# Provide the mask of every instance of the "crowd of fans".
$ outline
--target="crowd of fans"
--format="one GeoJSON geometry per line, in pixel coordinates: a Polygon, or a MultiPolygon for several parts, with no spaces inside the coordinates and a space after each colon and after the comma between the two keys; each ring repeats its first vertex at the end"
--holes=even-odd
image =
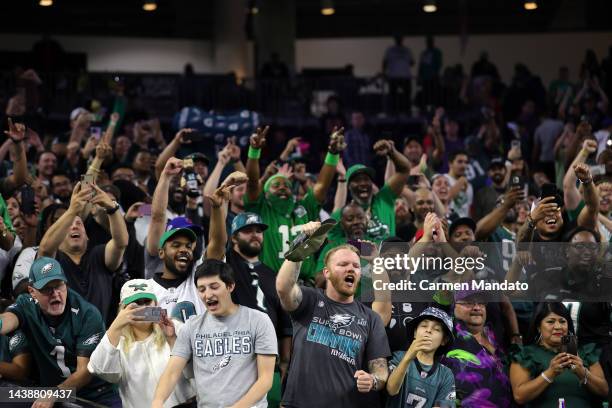
{"type": "MultiPolygon", "coordinates": [[[[158,119],[135,119],[121,91],[110,103],[107,116],[90,105],[73,109],[64,134],[47,134],[25,102],[29,87],[41,80],[30,70],[20,74],[21,86],[6,105],[6,138],[0,149],[0,269],[3,312],[0,316],[0,377],[11,386],[56,386],[75,389],[80,406],[141,407],[275,407],[550,407],[562,401],[569,407],[599,407],[609,399],[612,376],[612,275],[608,245],[612,238],[612,116],[609,106],[612,61],[587,54],[578,85],[570,83],[566,67],[548,89],[520,63],[511,84],[506,87],[484,53],[449,106],[439,106],[426,118],[422,133],[373,136],[362,111],[345,116],[330,99],[330,109],[321,119],[321,134],[291,138],[263,124],[252,132],[247,148],[230,136],[213,158],[198,151],[199,133],[191,128],[180,129],[170,139],[158,119]],[[451,284],[469,281],[528,283],[529,296],[473,290],[439,291],[428,299],[373,289],[373,258],[406,253],[414,257],[477,257],[486,252],[486,267],[480,272],[414,270],[409,279],[451,284]]],[[[441,56],[431,41],[424,53],[434,67],[421,67],[421,92],[440,88],[441,56]]],[[[410,81],[390,76],[394,98],[410,89],[410,81]]],[[[392,58],[405,55],[400,40],[386,56],[385,69],[392,69],[392,58]]],[[[386,268],[386,283],[398,283],[406,278],[405,272],[386,268]]],[[[37,400],[33,407],[53,407],[54,401],[37,400]]]]}

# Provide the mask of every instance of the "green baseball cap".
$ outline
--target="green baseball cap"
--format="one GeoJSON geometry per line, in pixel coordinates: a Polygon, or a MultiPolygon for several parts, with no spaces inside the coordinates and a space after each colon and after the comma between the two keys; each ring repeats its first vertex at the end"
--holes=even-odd
{"type": "Polygon", "coordinates": [[[29,280],[31,286],[38,290],[42,289],[50,282],[54,280],[61,280],[67,283],[67,279],[58,261],[49,257],[42,257],[35,260],[32,264],[30,269],[29,280]]]}
{"type": "Polygon", "coordinates": [[[268,228],[268,225],[264,223],[259,215],[255,213],[247,212],[245,213],[241,213],[236,215],[233,220],[231,226],[231,235],[235,234],[242,229],[249,226],[254,225],[258,226],[265,230],[268,228]]]}
{"type": "Polygon", "coordinates": [[[168,239],[169,239],[176,234],[181,233],[182,233],[188,236],[192,241],[196,241],[197,237],[195,233],[192,229],[188,228],[177,228],[175,229],[171,229],[166,231],[161,237],[159,243],[159,248],[162,248],[168,239]]]}
{"type": "Polygon", "coordinates": [[[126,282],[122,287],[120,293],[120,299],[122,304],[127,305],[137,300],[142,299],[149,299],[157,301],[156,295],[153,293],[153,289],[151,284],[148,280],[144,279],[133,279],[126,282]]]}
{"type": "Polygon", "coordinates": [[[348,169],[346,173],[346,178],[347,182],[350,182],[352,177],[358,174],[364,173],[368,175],[372,180],[373,181],[375,177],[375,170],[362,164],[355,164],[348,169]]]}

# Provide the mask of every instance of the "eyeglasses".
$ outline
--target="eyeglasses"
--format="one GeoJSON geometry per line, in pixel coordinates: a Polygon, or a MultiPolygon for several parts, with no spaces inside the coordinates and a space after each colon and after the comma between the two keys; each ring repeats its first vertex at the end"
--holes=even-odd
{"type": "Polygon", "coordinates": [[[586,251],[593,252],[598,250],[599,248],[599,244],[595,243],[574,243],[570,244],[573,249],[580,251],[586,251]]]}
{"type": "Polygon", "coordinates": [[[46,286],[41,289],[38,290],[40,293],[46,296],[50,296],[53,295],[56,290],[60,292],[62,292],[66,287],[66,283],[62,281],[59,285],[55,286],[46,286]]]}
{"type": "Polygon", "coordinates": [[[486,307],[487,304],[484,302],[457,302],[456,304],[464,306],[468,308],[473,308],[477,305],[481,306],[482,307],[486,307]]]}

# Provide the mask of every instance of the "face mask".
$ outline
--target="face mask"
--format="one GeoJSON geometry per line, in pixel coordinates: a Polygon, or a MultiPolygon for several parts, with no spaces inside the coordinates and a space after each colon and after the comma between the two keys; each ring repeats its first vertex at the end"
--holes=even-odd
{"type": "Polygon", "coordinates": [[[293,211],[295,207],[296,203],[295,197],[291,196],[290,198],[284,199],[270,193],[267,194],[267,199],[274,211],[283,216],[289,216],[293,211]]]}

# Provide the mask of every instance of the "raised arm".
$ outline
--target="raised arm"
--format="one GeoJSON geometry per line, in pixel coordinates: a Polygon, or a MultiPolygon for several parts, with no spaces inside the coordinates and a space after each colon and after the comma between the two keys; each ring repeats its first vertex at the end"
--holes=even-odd
{"type": "Polygon", "coordinates": [[[150,256],[158,257],[159,241],[165,230],[166,226],[166,211],[168,204],[168,197],[170,182],[173,177],[178,175],[182,169],[182,160],[173,157],[168,160],[161,174],[154,192],[153,196],[151,212],[151,220],[147,237],[146,247],[150,256]]]}
{"type": "Polygon", "coordinates": [[[522,187],[513,187],[504,194],[502,203],[480,220],[478,221],[475,233],[476,241],[486,240],[495,230],[495,229],[501,225],[507,213],[514,207],[517,202],[524,199],[524,193],[522,187]]]}
{"type": "Polygon", "coordinates": [[[250,201],[256,201],[262,190],[262,186],[260,183],[260,165],[259,161],[261,154],[261,150],[265,144],[267,134],[269,130],[269,125],[264,128],[257,128],[256,132],[250,136],[250,146],[248,152],[248,157],[246,167],[246,173],[248,177],[247,186],[247,195],[250,201]]]}
{"type": "Polygon", "coordinates": [[[168,398],[174,389],[182,374],[183,370],[187,364],[187,360],[184,358],[176,356],[171,356],[165,370],[160,378],[157,386],[155,392],[152,404],[152,408],[163,408],[163,404],[168,398]]]}
{"type": "Polygon", "coordinates": [[[348,188],[347,189],[346,171],[341,158],[336,168],[336,171],[338,174],[336,191],[334,199],[334,205],[332,213],[343,208],[346,204],[348,188]]]}
{"type": "Polygon", "coordinates": [[[209,243],[206,249],[206,259],[212,259],[223,260],[225,256],[225,250],[228,238],[226,225],[227,207],[232,189],[241,184],[246,183],[247,178],[246,174],[238,172],[234,172],[227,177],[220,187],[215,190],[213,194],[205,196],[211,203],[211,211],[209,237],[209,243]]]}
{"type": "Polygon", "coordinates": [[[80,147],[84,137],[87,133],[90,127],[92,116],[93,115],[89,112],[86,111],[81,113],[77,116],[75,124],[71,131],[69,142],[76,142],[80,147]]]}
{"type": "Polygon", "coordinates": [[[407,181],[410,174],[410,163],[406,157],[395,148],[393,141],[383,139],[375,143],[374,150],[378,156],[387,156],[394,164],[396,171],[386,183],[397,196],[401,195],[403,188],[407,181]]]}
{"type": "Polygon", "coordinates": [[[194,132],[196,129],[186,128],[178,131],[173,139],[164,149],[160,154],[157,159],[155,165],[155,175],[157,179],[159,179],[165,167],[167,162],[170,158],[175,156],[176,153],[180,148],[182,144],[189,144],[192,142],[187,138],[187,134],[194,132]]]}
{"type": "Polygon", "coordinates": [[[0,315],[0,321],[2,321],[2,325],[0,328],[0,335],[6,335],[16,330],[21,326],[19,320],[15,314],[11,312],[6,312],[1,314],[0,315]]]}
{"type": "Polygon", "coordinates": [[[302,300],[302,293],[301,289],[297,283],[301,266],[301,262],[293,262],[285,259],[279,270],[276,280],[276,289],[283,309],[289,312],[296,310],[299,306],[302,300]]]}
{"type": "Polygon", "coordinates": [[[95,156],[87,170],[86,175],[94,175],[94,179],[96,182],[104,161],[112,155],[112,147],[107,143],[103,141],[99,142],[95,149],[96,151],[95,156]]]}
{"type": "Polygon", "coordinates": [[[69,207],[67,211],[54,223],[49,228],[41,240],[38,253],[38,257],[48,256],[49,257],[55,257],[56,252],[67,235],[71,225],[77,215],[79,216],[87,203],[92,197],[93,189],[89,186],[81,185],[81,183],[77,183],[73,191],[69,207]]]}
{"type": "Polygon", "coordinates": [[[96,193],[91,202],[98,205],[106,211],[108,217],[110,229],[111,239],[105,246],[105,255],[104,253],[105,266],[112,271],[116,271],[122,263],[125,250],[128,245],[129,237],[125,221],[119,209],[119,204],[114,201],[101,189],[93,183],[92,187],[95,189],[96,193]]]}
{"type": "Polygon", "coordinates": [[[296,137],[289,140],[285,148],[281,153],[279,157],[280,160],[284,162],[288,161],[290,156],[295,150],[299,144],[300,140],[300,137],[296,137]]]}
{"type": "Polygon", "coordinates": [[[583,198],[585,203],[585,207],[581,211],[578,217],[577,222],[578,225],[584,227],[589,228],[593,230],[597,230],[599,210],[599,194],[593,182],[593,178],[589,168],[585,163],[580,163],[572,167],[576,175],[583,187],[582,192],[583,198]]]}
{"type": "MultiPolygon", "coordinates": [[[[209,175],[203,188],[203,197],[212,196],[215,192],[215,191],[219,185],[220,178],[222,174],[224,169],[230,161],[230,154],[227,146],[219,152],[217,156],[217,162],[212,170],[209,175]]],[[[203,210],[205,215],[210,216],[211,209],[210,208],[210,201],[204,200],[203,206],[203,210]]]]}
{"type": "Polygon", "coordinates": [[[328,146],[328,152],[313,189],[314,196],[318,203],[323,204],[326,200],[327,193],[332,182],[336,171],[336,167],[339,161],[340,153],[346,148],[346,144],[344,140],[344,128],[334,129],[328,146]]]}
{"type": "Polygon", "coordinates": [[[444,154],[446,150],[444,137],[442,136],[441,125],[441,121],[444,114],[444,108],[438,107],[436,110],[434,117],[432,121],[432,134],[434,142],[434,149],[432,153],[432,159],[434,163],[440,163],[443,159],[444,154]]]}
{"type": "Polygon", "coordinates": [[[26,181],[28,171],[26,154],[24,146],[24,142],[26,135],[26,129],[24,125],[19,123],[13,124],[10,118],[8,120],[9,126],[9,130],[4,132],[11,141],[8,149],[12,150],[14,160],[13,167],[13,174],[9,176],[5,179],[5,187],[10,190],[16,189],[23,185],[26,181]]]}
{"type": "Polygon", "coordinates": [[[576,186],[577,177],[573,169],[576,165],[586,162],[588,156],[597,150],[597,142],[592,139],[586,139],[583,143],[582,148],[572,162],[570,168],[565,174],[563,181],[564,204],[566,209],[573,210],[577,208],[582,198],[578,189],[576,186]]]}

